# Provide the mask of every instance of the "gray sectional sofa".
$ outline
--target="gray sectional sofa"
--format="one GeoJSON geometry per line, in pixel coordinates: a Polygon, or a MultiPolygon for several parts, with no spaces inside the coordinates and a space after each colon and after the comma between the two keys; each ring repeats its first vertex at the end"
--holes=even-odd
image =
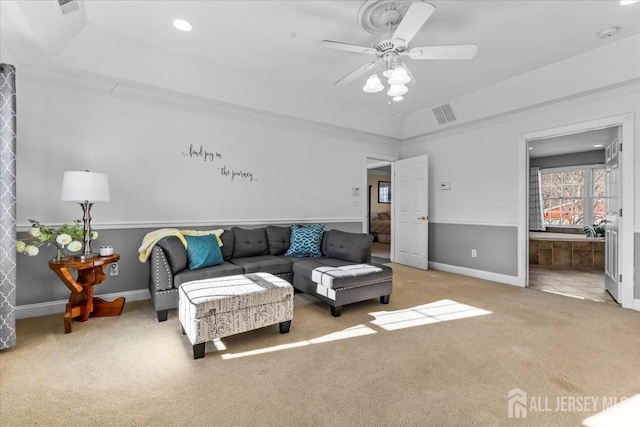
{"type": "Polygon", "coordinates": [[[178,308],[178,289],[180,285],[189,281],[258,272],[266,272],[287,280],[298,290],[313,295],[330,305],[332,316],[340,316],[343,305],[379,297],[382,304],[388,303],[392,289],[392,271],[390,267],[379,264],[370,264],[372,238],[369,234],[351,233],[334,230],[324,231],[320,247],[322,257],[293,257],[284,255],[290,246],[291,227],[268,226],[249,230],[235,227],[225,231],[220,237],[223,244],[221,250],[224,262],[218,265],[194,270],[189,270],[187,252],[181,241],[175,236],[162,238],[154,247],[150,259],[150,275],[149,288],[157,317],[160,322],[167,319],[169,309],[178,308]],[[363,263],[374,265],[378,271],[358,276],[335,278],[331,286],[335,294],[328,297],[318,292],[317,284],[312,279],[313,270],[319,267],[339,267],[363,263]]]}

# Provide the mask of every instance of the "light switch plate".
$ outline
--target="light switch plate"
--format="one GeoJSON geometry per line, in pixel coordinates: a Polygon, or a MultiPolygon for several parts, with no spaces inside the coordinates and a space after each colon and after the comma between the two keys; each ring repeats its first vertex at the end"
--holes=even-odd
{"type": "Polygon", "coordinates": [[[440,182],[440,190],[450,190],[451,188],[451,183],[449,182],[440,182]]]}
{"type": "Polygon", "coordinates": [[[360,188],[358,187],[352,187],[352,195],[355,196],[359,196],[360,194],[360,188]]]}

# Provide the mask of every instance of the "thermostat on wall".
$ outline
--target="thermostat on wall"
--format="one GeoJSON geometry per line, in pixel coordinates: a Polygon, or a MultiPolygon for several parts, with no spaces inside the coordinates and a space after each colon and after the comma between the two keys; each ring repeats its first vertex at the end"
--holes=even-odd
{"type": "Polygon", "coordinates": [[[451,188],[451,183],[449,182],[441,182],[440,185],[440,189],[443,190],[450,190],[451,188]]]}

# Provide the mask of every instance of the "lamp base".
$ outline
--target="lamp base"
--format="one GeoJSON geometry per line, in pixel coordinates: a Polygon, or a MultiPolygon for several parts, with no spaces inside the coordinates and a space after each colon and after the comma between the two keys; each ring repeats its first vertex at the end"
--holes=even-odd
{"type": "Polygon", "coordinates": [[[97,253],[91,253],[87,254],[75,255],[77,256],[75,257],[81,261],[86,261],[95,258],[99,257],[99,254],[97,253]]]}

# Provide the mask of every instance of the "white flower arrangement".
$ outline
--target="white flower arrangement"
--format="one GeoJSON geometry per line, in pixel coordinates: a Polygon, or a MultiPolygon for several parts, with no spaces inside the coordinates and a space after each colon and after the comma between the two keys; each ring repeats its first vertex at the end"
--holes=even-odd
{"type": "MultiPolygon", "coordinates": [[[[16,252],[24,254],[28,256],[36,256],[40,252],[39,247],[46,243],[56,245],[57,248],[62,249],[66,247],[67,251],[76,252],[80,251],[83,247],[84,232],[81,220],[75,220],[72,225],[64,224],[57,229],[44,226],[37,221],[29,219],[33,226],[28,230],[29,237],[23,240],[16,241],[16,252]]],[[[91,241],[99,237],[97,232],[92,231],[90,235],[91,241]]]]}

